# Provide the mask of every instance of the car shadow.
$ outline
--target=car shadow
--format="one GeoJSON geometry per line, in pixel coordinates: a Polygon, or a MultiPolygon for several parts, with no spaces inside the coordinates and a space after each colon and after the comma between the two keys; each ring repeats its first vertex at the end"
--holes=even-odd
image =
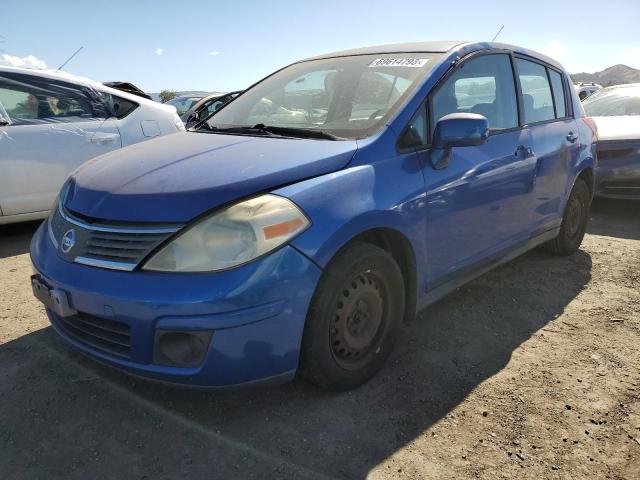
{"type": "Polygon", "coordinates": [[[28,252],[31,238],[42,221],[36,221],[34,222],[27,222],[14,224],[0,225],[0,258],[4,258],[23,254],[28,252]]]}
{"type": "MultiPolygon", "coordinates": [[[[5,442],[4,452],[11,457],[8,472],[29,464],[30,455],[37,454],[38,464],[47,466],[47,478],[55,478],[55,472],[69,472],[80,457],[79,473],[93,477],[106,467],[111,472],[124,472],[131,478],[154,478],[154,472],[165,479],[216,470],[218,478],[311,478],[321,476],[343,478],[365,478],[371,470],[424,432],[459,405],[478,385],[500,372],[509,362],[514,351],[564,310],[591,280],[591,256],[582,250],[570,257],[555,257],[535,250],[479,278],[424,311],[406,327],[393,354],[379,375],[359,389],[344,393],[327,392],[299,380],[281,386],[229,391],[204,391],[186,390],[142,381],[96,363],[71,350],[49,327],[0,346],[0,367],[5,373],[0,386],[0,408],[8,422],[10,443],[5,442]],[[42,448],[30,449],[38,441],[42,448]]],[[[481,411],[466,414],[483,415],[481,411]]]]}
{"type": "Polygon", "coordinates": [[[596,235],[615,237],[627,239],[640,239],[640,201],[598,198],[594,200],[591,209],[591,217],[587,232],[596,235]]]}

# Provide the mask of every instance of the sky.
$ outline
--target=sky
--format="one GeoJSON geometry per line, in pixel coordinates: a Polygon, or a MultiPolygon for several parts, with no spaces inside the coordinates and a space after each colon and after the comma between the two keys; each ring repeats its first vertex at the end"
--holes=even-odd
{"type": "Polygon", "coordinates": [[[620,63],[640,69],[640,0],[507,1],[411,0],[328,0],[316,1],[266,0],[181,2],[162,0],[75,0],[0,0],[0,63],[57,68],[80,46],[85,47],[64,69],[69,72],[101,81],[130,81],[149,93],[163,89],[221,91],[243,89],[277,69],[302,58],[333,51],[379,44],[431,40],[490,40],[503,24],[498,40],[543,52],[561,62],[570,73],[593,72],[620,63]]]}

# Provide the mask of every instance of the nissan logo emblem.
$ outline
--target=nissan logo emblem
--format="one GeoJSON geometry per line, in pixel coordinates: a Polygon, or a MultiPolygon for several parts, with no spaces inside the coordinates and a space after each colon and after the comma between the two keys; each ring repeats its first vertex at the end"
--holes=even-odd
{"type": "Polygon", "coordinates": [[[64,253],[68,253],[72,249],[75,244],[76,240],[76,234],[74,229],[71,229],[66,232],[62,238],[61,243],[61,251],[64,253]]]}

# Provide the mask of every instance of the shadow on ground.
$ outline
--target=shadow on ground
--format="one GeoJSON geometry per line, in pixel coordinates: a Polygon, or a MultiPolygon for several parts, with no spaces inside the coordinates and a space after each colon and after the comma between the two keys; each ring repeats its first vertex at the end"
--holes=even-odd
{"type": "MultiPolygon", "coordinates": [[[[515,349],[562,312],[591,279],[591,257],[583,251],[562,259],[536,250],[476,280],[423,312],[406,328],[390,361],[378,376],[357,391],[340,394],[325,392],[300,381],[276,387],[247,390],[211,392],[181,390],[137,380],[87,359],[67,347],[49,327],[0,346],[0,409],[2,416],[0,468],[12,478],[176,478],[210,476],[217,478],[312,478],[317,477],[364,478],[370,470],[423,433],[466,398],[482,382],[504,369],[515,349]]],[[[631,223],[637,214],[624,208],[598,205],[594,210],[590,231],[595,234],[637,238],[637,226],[607,230],[608,214],[631,223]]]]}
{"type": "Polygon", "coordinates": [[[608,236],[629,239],[640,239],[640,201],[605,199],[597,199],[593,202],[591,211],[590,222],[588,229],[588,233],[596,235],[608,236]]]}
{"type": "Polygon", "coordinates": [[[30,240],[41,222],[41,220],[36,222],[28,222],[16,224],[4,225],[0,225],[0,259],[12,256],[28,253],[30,240]]]}

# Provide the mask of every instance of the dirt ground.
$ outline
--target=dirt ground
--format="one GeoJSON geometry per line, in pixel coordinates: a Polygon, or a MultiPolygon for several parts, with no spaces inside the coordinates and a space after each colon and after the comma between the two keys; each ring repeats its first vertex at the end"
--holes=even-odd
{"type": "Polygon", "coordinates": [[[277,387],[214,393],[187,391],[147,383],[91,361],[67,347],[48,326],[43,310],[30,293],[28,243],[36,225],[4,226],[0,231],[0,477],[8,479],[345,478],[423,478],[640,479],[640,204],[599,200],[595,205],[582,250],[570,258],[555,258],[536,250],[482,277],[428,309],[405,329],[401,342],[382,373],[363,388],[344,394],[328,393],[299,381],[277,387]]]}

